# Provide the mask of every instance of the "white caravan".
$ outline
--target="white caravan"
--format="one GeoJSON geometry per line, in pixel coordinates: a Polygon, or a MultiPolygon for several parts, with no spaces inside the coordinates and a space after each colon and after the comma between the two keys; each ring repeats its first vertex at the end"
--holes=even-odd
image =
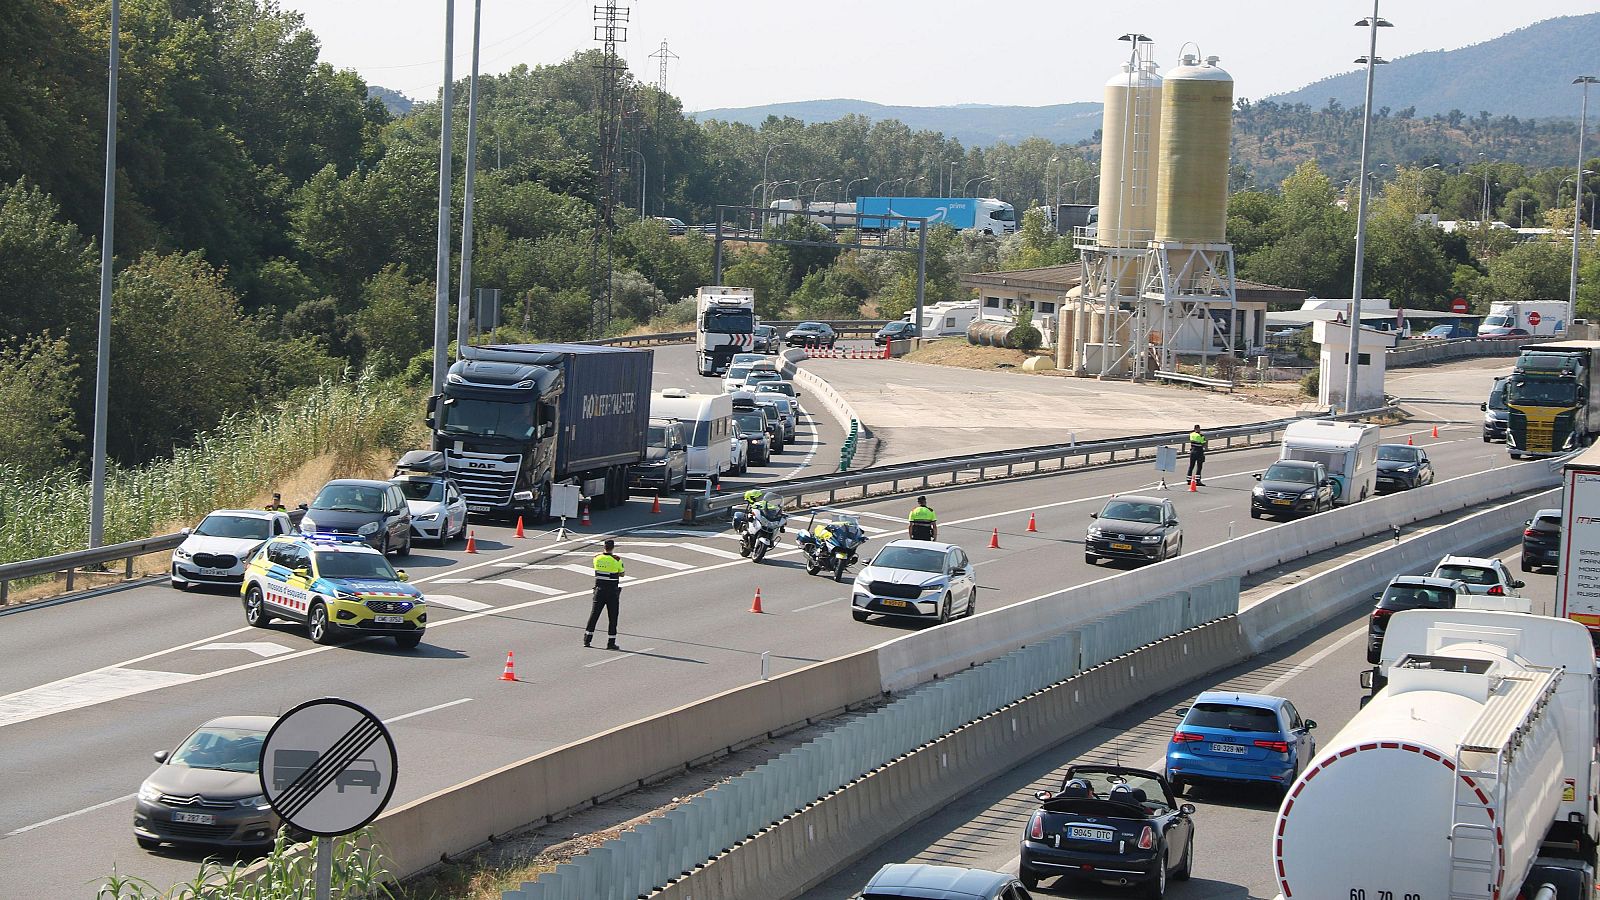
{"type": "Polygon", "coordinates": [[[682,423],[688,446],[688,474],[699,476],[719,476],[732,470],[733,462],[729,438],[732,433],[732,398],[726,394],[690,394],[680,389],[669,389],[651,395],[650,418],[674,418],[682,423]]]}
{"type": "Polygon", "coordinates": [[[1290,423],[1285,430],[1280,452],[1280,459],[1322,462],[1334,482],[1334,503],[1344,505],[1367,499],[1376,491],[1377,457],[1381,430],[1375,425],[1313,419],[1290,423]]]}

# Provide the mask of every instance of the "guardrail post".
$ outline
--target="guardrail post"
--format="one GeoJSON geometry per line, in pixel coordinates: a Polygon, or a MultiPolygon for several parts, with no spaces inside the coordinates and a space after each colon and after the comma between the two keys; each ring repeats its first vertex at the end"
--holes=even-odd
{"type": "Polygon", "coordinates": [[[66,581],[66,590],[69,594],[73,590],[75,569],[69,567],[66,571],[67,580],[66,581]]]}
{"type": "Polygon", "coordinates": [[[125,579],[131,580],[134,575],[134,557],[130,555],[126,560],[125,571],[125,579]]]}

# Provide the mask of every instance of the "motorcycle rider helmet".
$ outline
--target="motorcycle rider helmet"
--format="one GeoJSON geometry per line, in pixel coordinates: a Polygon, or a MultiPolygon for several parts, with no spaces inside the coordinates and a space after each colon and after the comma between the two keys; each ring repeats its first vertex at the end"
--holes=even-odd
{"type": "Polygon", "coordinates": [[[762,491],[758,489],[749,489],[743,495],[743,499],[748,503],[755,503],[762,497],[762,491]]]}

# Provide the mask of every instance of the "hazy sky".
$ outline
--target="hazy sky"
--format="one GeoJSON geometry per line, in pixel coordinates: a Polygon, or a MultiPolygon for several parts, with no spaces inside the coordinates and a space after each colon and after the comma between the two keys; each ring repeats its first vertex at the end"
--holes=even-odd
{"type": "MultiPolygon", "coordinates": [[[[1127,55],[1118,35],[1137,30],[1154,39],[1155,58],[1164,70],[1176,64],[1181,45],[1194,41],[1234,76],[1237,96],[1260,99],[1354,67],[1351,60],[1366,52],[1366,32],[1351,25],[1371,11],[1371,4],[1346,0],[1215,0],[1209,3],[1156,0],[1139,3],[1087,3],[1076,0],[838,0],[710,2],[700,0],[634,0],[623,55],[635,73],[654,82],[658,64],[649,57],[665,39],[680,58],[671,62],[667,84],[689,111],[807,99],[852,98],[899,105],[996,104],[1038,105],[1100,99],[1100,87],[1127,55]]],[[[322,42],[324,60],[417,99],[434,99],[442,80],[444,0],[279,0],[281,6],[300,11],[322,42]]],[[[1389,59],[1412,53],[1477,43],[1546,18],[1596,12],[1596,0],[1537,0],[1529,4],[1484,0],[1386,0],[1380,13],[1397,27],[1380,30],[1379,55],[1389,59]]],[[[593,0],[483,0],[482,70],[497,73],[518,64],[555,63],[593,43],[593,0]]],[[[470,63],[472,0],[456,0],[456,77],[465,77],[470,63]]]]}

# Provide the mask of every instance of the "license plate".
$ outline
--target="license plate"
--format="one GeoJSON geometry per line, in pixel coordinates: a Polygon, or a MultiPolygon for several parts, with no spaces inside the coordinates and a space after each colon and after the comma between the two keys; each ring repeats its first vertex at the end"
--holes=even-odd
{"type": "Polygon", "coordinates": [[[1115,833],[1110,830],[1077,826],[1068,826],[1066,830],[1067,837],[1071,839],[1109,842],[1114,840],[1115,833]]]}
{"type": "Polygon", "coordinates": [[[1274,505],[1284,506],[1288,506],[1292,505],[1293,500],[1281,499],[1275,499],[1271,501],[1274,505]]]}
{"type": "Polygon", "coordinates": [[[1132,549],[1132,545],[1124,543],[1110,543],[1110,549],[1117,550],[1127,551],[1132,549]]]}
{"type": "Polygon", "coordinates": [[[180,823],[207,825],[213,825],[216,821],[216,817],[211,814],[184,812],[175,812],[173,815],[173,821],[180,823]]]}
{"type": "Polygon", "coordinates": [[[1232,755],[1245,755],[1247,751],[1246,747],[1239,745],[1214,743],[1209,746],[1213,752],[1232,755]]]}
{"type": "Polygon", "coordinates": [[[404,617],[397,615],[376,615],[374,621],[380,624],[400,624],[404,622],[404,617]]]}
{"type": "Polygon", "coordinates": [[[230,570],[225,569],[207,568],[200,569],[200,574],[204,576],[217,577],[225,577],[230,575],[230,570]]]}
{"type": "Polygon", "coordinates": [[[905,600],[893,599],[884,599],[880,601],[883,605],[893,607],[905,607],[909,604],[905,600]]]}
{"type": "Polygon", "coordinates": [[[491,507],[487,505],[472,504],[467,507],[470,512],[486,513],[491,511],[491,507]]]}

